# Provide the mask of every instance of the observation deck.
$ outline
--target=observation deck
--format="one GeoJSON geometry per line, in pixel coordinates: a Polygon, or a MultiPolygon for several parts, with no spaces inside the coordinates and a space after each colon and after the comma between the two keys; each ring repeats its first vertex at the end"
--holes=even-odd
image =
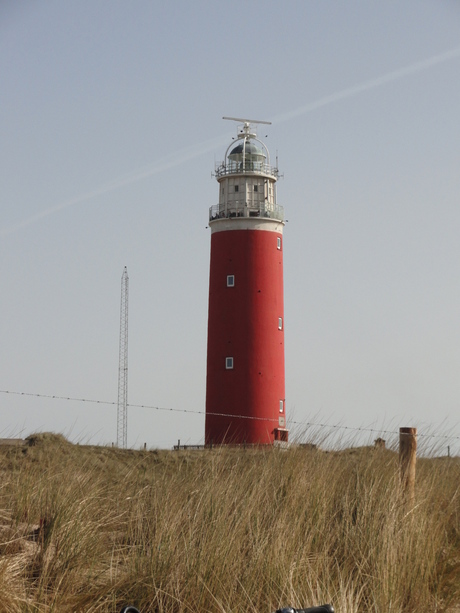
{"type": "Polygon", "coordinates": [[[209,210],[209,223],[221,219],[225,219],[238,217],[253,218],[266,218],[276,220],[284,223],[284,207],[278,204],[262,203],[252,204],[242,201],[236,201],[229,203],[223,203],[211,206],[209,210]]]}
{"type": "Polygon", "coordinates": [[[230,175],[255,174],[260,174],[278,179],[279,175],[278,167],[274,167],[267,163],[259,161],[249,161],[243,158],[243,161],[233,161],[228,160],[227,163],[223,162],[216,165],[214,174],[217,179],[230,175]]]}

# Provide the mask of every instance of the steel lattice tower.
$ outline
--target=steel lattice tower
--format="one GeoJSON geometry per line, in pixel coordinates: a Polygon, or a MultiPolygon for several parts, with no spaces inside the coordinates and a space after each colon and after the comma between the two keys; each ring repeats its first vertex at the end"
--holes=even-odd
{"type": "Polygon", "coordinates": [[[127,447],[127,409],[128,387],[128,311],[129,279],[126,265],[122,274],[121,285],[120,327],[119,352],[118,398],[117,415],[117,446],[126,449],[127,447]]]}

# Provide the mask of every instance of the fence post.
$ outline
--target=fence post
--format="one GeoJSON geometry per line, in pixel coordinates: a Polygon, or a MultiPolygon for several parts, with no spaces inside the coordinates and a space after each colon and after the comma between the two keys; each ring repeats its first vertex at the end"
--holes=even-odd
{"type": "Polygon", "coordinates": [[[409,427],[400,427],[399,450],[399,459],[401,481],[407,500],[413,504],[415,496],[415,484],[416,462],[417,434],[417,429],[409,427]]]}

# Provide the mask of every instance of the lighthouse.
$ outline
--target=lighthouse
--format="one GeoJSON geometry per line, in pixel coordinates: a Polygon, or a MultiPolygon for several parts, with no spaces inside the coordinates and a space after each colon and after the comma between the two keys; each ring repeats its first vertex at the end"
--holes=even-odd
{"type": "Polygon", "coordinates": [[[207,357],[205,444],[272,444],[276,441],[287,441],[285,391],[284,340],[283,259],[284,208],[277,204],[276,189],[279,169],[271,164],[268,148],[257,136],[255,126],[269,122],[223,117],[238,122],[237,135],[225,152],[224,160],[216,165],[215,174],[219,188],[218,204],[210,207],[209,222],[211,237],[207,357]]]}

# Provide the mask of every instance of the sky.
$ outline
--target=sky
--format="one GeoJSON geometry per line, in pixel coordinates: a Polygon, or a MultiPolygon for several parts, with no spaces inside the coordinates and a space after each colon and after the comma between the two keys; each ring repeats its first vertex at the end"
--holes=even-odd
{"type": "Polygon", "coordinates": [[[303,0],[234,2],[133,0],[26,1],[0,0],[0,246],[1,280],[0,437],[25,437],[36,431],[60,432],[76,443],[107,444],[116,441],[121,277],[126,265],[129,276],[128,447],[160,448],[203,443],[205,395],[210,232],[207,227],[209,207],[218,202],[218,185],[212,174],[238,128],[222,116],[246,117],[273,122],[257,132],[279,164],[278,203],[285,207],[284,256],[286,374],[286,411],[290,430],[306,440],[322,429],[308,424],[327,424],[331,432],[372,441],[381,431],[391,441],[400,427],[414,427],[443,453],[460,453],[460,121],[460,3],[456,0],[303,0]]]}

